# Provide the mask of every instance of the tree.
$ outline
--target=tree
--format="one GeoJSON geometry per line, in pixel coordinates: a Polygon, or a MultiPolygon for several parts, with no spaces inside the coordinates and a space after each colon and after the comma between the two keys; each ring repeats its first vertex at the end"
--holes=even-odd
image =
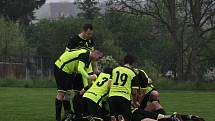
{"type": "Polygon", "coordinates": [[[200,53],[204,50],[207,45],[207,48],[209,44],[214,38],[214,33],[212,32],[214,29],[214,13],[215,15],[214,8],[215,2],[212,0],[183,0],[179,1],[175,0],[145,0],[147,1],[139,0],[113,0],[110,2],[111,10],[118,11],[118,12],[130,14],[138,16],[149,16],[164,25],[167,29],[170,35],[172,42],[174,42],[174,47],[176,51],[175,56],[176,54],[176,68],[178,75],[178,80],[195,80],[200,79],[199,76],[200,74],[198,72],[200,68],[200,64],[199,60],[200,58],[200,53]],[[183,75],[186,73],[188,75],[183,75]]]}
{"type": "Polygon", "coordinates": [[[0,18],[0,50],[0,55],[5,57],[10,56],[25,56],[26,54],[26,46],[25,48],[26,43],[24,35],[22,33],[21,29],[15,24],[11,22],[6,21],[2,18],[0,18]]]}
{"type": "Polygon", "coordinates": [[[98,6],[99,1],[97,0],[75,0],[75,4],[77,4],[79,9],[82,11],[79,13],[78,12],[78,16],[82,17],[86,19],[93,19],[99,17],[101,15],[99,11],[100,11],[100,8],[98,6]]]}
{"type": "MultiPolygon", "coordinates": [[[[209,46],[215,41],[215,35],[213,31],[215,30],[214,21],[215,23],[215,1],[211,0],[188,0],[190,1],[186,1],[188,6],[187,9],[189,13],[189,19],[191,19],[190,23],[189,23],[191,27],[190,26],[191,32],[189,37],[188,35],[188,40],[184,41],[186,42],[186,46],[185,48],[190,51],[186,51],[188,56],[186,57],[187,61],[187,68],[185,74],[185,79],[188,80],[197,80],[198,78],[202,78],[202,73],[201,65],[206,66],[201,62],[205,62],[201,60],[203,59],[203,58],[207,60],[204,55],[206,54],[201,53],[206,50],[210,51],[210,50],[214,48],[214,45],[213,47],[209,46]]],[[[215,54],[210,54],[212,55],[208,57],[214,57],[215,54]]]]}
{"type": "Polygon", "coordinates": [[[37,9],[45,3],[45,0],[1,0],[0,3],[0,16],[2,16],[14,22],[17,22],[21,24],[27,25],[31,22],[30,21],[34,19],[33,12],[36,8],[37,9]]]}

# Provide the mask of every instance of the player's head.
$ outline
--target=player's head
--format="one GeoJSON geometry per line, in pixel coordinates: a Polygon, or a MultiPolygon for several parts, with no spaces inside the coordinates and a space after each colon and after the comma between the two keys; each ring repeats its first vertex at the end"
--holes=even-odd
{"type": "Polygon", "coordinates": [[[103,54],[101,51],[97,50],[93,50],[90,55],[90,59],[93,61],[97,61],[102,58],[103,54]]]}
{"type": "Polygon", "coordinates": [[[105,68],[104,68],[103,72],[108,74],[112,74],[112,72],[113,68],[107,67],[105,68]]]}
{"type": "Polygon", "coordinates": [[[82,30],[83,36],[84,38],[89,39],[93,36],[93,28],[92,24],[84,24],[83,27],[83,32],[82,30]]]}
{"type": "Polygon", "coordinates": [[[127,54],[124,58],[124,64],[126,64],[133,65],[134,61],[135,61],[133,56],[129,54],[127,54]]]}

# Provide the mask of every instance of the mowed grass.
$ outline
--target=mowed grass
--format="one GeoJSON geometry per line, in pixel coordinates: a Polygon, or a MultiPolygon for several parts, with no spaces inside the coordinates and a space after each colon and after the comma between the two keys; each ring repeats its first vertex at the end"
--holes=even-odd
{"type": "MultiPolygon", "coordinates": [[[[0,121],[54,121],[54,103],[55,99],[56,89],[50,88],[6,88],[0,87],[0,121]]],[[[203,117],[208,121],[215,121],[215,116],[214,118],[215,110],[215,92],[193,91],[186,92],[182,91],[161,91],[160,95],[161,97],[161,103],[165,108],[168,113],[179,112],[177,113],[194,114],[199,115],[203,117]]]]}
{"type": "Polygon", "coordinates": [[[170,114],[174,112],[185,114],[189,114],[198,115],[204,118],[205,118],[206,121],[215,121],[215,93],[213,90],[212,92],[206,91],[166,91],[160,93],[161,103],[168,113],[170,114]]]}

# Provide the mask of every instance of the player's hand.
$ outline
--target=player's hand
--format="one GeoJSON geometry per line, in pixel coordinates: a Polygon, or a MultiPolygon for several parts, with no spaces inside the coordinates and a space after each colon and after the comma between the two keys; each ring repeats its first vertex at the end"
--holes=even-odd
{"type": "Polygon", "coordinates": [[[132,100],[131,105],[136,108],[140,107],[140,105],[138,101],[133,101],[132,100]]]}
{"type": "Polygon", "coordinates": [[[84,87],[79,93],[81,96],[85,93],[84,87]]]}
{"type": "Polygon", "coordinates": [[[152,84],[152,81],[149,77],[148,80],[148,84],[152,84]]]}
{"type": "Polygon", "coordinates": [[[96,80],[97,76],[93,74],[94,75],[90,75],[86,78],[90,81],[96,80]]]}

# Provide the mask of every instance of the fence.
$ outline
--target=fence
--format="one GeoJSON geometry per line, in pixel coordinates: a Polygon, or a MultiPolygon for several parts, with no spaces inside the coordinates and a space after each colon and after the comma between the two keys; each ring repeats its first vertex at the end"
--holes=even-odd
{"type": "Polygon", "coordinates": [[[32,80],[36,79],[40,79],[42,80],[47,79],[49,80],[53,78],[52,70],[53,66],[53,61],[50,59],[52,58],[40,56],[41,57],[15,57],[11,56],[3,57],[3,55],[0,59],[0,79],[10,78],[19,79],[32,80]]]}

